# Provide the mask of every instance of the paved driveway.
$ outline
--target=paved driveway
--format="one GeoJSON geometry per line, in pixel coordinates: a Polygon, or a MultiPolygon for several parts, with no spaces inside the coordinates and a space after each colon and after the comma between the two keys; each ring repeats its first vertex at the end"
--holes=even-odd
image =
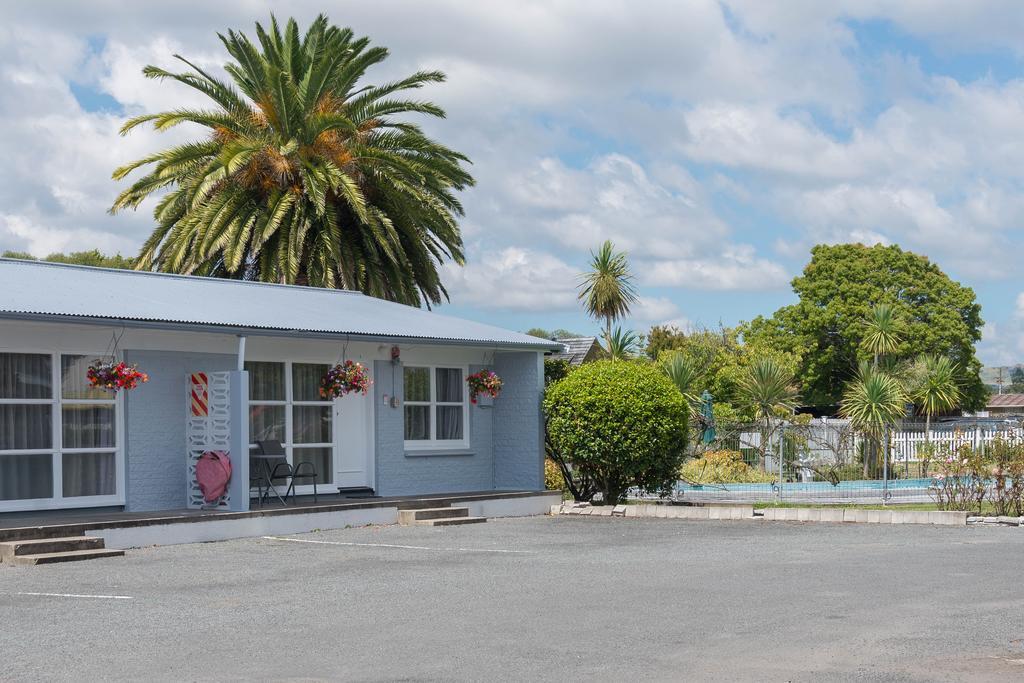
{"type": "Polygon", "coordinates": [[[295,536],[288,540],[255,539],[130,551],[126,558],[32,568],[0,567],[0,680],[583,680],[958,680],[1007,680],[1024,678],[1023,530],[958,528],[577,518],[494,520],[482,525],[442,528],[360,528],[295,536]]]}

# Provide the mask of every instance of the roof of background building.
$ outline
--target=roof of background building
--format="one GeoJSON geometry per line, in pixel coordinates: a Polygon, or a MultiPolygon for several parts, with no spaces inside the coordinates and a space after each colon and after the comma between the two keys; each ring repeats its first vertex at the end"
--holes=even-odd
{"type": "Polygon", "coordinates": [[[990,396],[987,405],[988,408],[999,407],[1017,407],[1024,408],[1024,394],[1016,393],[1011,393],[1007,394],[997,394],[990,396]]]}
{"type": "Polygon", "coordinates": [[[553,340],[565,347],[565,351],[552,353],[549,357],[553,359],[568,361],[572,365],[580,365],[585,361],[592,348],[597,342],[597,337],[580,337],[578,338],[561,338],[553,340]]]}
{"type": "Polygon", "coordinates": [[[324,335],[447,341],[542,350],[561,350],[561,344],[492,326],[366,296],[357,292],[190,276],[121,270],[0,258],[0,317],[20,319],[62,319],[79,322],[106,320],[155,326],[188,327],[216,327],[231,331],[297,332],[324,335]]]}

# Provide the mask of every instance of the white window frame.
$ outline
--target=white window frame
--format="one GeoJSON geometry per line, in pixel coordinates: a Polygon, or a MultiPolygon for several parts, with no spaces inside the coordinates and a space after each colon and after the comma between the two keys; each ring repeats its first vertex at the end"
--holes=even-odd
{"type": "MultiPolygon", "coordinates": [[[[335,401],[329,399],[317,401],[294,401],[293,376],[293,365],[323,365],[330,367],[332,363],[325,361],[295,361],[267,360],[252,358],[245,361],[255,363],[271,363],[283,366],[285,375],[285,400],[271,400],[249,399],[248,403],[250,407],[255,406],[283,406],[285,417],[285,432],[282,444],[286,454],[287,462],[295,466],[294,451],[312,448],[326,448],[331,450],[331,471],[319,474],[328,478],[326,482],[317,484],[318,487],[332,487],[334,484],[338,453],[336,446],[337,414],[335,401]],[[295,406],[318,406],[331,408],[331,443],[294,443],[294,410],[295,406]]],[[[296,492],[301,493],[312,493],[314,488],[311,482],[304,484],[296,484],[296,492]]],[[[259,445],[255,441],[250,444],[250,449],[256,449],[259,445]]]]}
{"type": "MultiPolygon", "coordinates": [[[[469,402],[466,381],[469,369],[467,365],[437,363],[433,364],[421,363],[410,363],[402,365],[403,385],[405,369],[428,369],[430,379],[430,401],[404,400],[404,406],[430,406],[430,438],[425,440],[404,440],[405,451],[419,451],[468,449],[471,443],[469,402]],[[437,420],[437,406],[457,406],[461,403],[451,402],[437,402],[436,397],[436,369],[459,369],[462,373],[462,382],[463,438],[456,440],[440,440],[436,438],[437,420]]],[[[405,408],[402,407],[402,420],[403,440],[405,433],[405,408]]]]}
{"type": "Polygon", "coordinates": [[[0,399],[0,405],[51,405],[51,447],[47,449],[22,449],[0,450],[0,456],[11,455],[31,455],[41,457],[51,456],[52,485],[51,498],[0,500],[0,512],[10,512],[87,507],[120,506],[125,504],[124,485],[125,468],[124,463],[124,390],[117,392],[111,399],[71,399],[63,398],[61,363],[63,356],[83,356],[88,359],[104,357],[104,352],[58,351],[35,349],[0,348],[2,354],[48,355],[51,360],[51,397],[43,399],[0,399]],[[110,495],[64,497],[63,492],[63,454],[114,453],[115,461],[115,493],[110,495]],[[63,444],[63,410],[63,405],[114,405],[114,447],[92,448],[65,448],[63,444]]]}

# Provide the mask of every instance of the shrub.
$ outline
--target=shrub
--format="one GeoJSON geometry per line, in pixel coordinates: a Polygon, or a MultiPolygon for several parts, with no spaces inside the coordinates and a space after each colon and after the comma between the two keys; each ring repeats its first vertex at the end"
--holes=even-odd
{"type": "Polygon", "coordinates": [[[547,447],[549,456],[565,464],[573,476],[566,483],[576,499],[589,500],[600,490],[606,504],[616,504],[628,488],[635,486],[647,491],[665,493],[672,489],[684,456],[687,426],[687,407],[684,399],[669,379],[649,365],[639,362],[604,360],[583,365],[548,387],[544,403],[547,431],[547,447]]]}
{"type": "Polygon", "coordinates": [[[556,462],[549,458],[545,458],[545,468],[544,472],[545,476],[545,489],[552,490],[565,491],[566,487],[565,480],[560,468],[556,462]]]}
{"type": "Polygon", "coordinates": [[[776,478],[774,473],[764,472],[745,463],[742,455],[739,451],[719,450],[706,452],[702,457],[690,460],[681,468],[680,477],[686,481],[699,484],[712,483],[772,483],[776,478]]]}
{"type": "Polygon", "coordinates": [[[997,516],[1024,516],[1024,445],[999,439],[989,444],[987,451],[992,481],[990,496],[997,516]]]}
{"type": "Polygon", "coordinates": [[[978,511],[987,492],[987,465],[982,451],[965,444],[936,458],[932,461],[934,469],[934,482],[931,489],[939,510],[978,511]]]}
{"type": "Polygon", "coordinates": [[[570,373],[572,367],[568,360],[562,359],[546,358],[544,361],[544,371],[545,387],[556,381],[562,379],[570,373]]]}

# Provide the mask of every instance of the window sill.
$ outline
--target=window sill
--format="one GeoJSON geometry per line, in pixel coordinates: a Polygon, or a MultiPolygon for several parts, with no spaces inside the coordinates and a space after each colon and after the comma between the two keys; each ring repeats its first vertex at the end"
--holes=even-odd
{"type": "Polygon", "coordinates": [[[412,450],[407,449],[404,453],[405,457],[442,457],[465,456],[472,456],[476,453],[471,449],[466,449],[434,449],[412,450]]]}

